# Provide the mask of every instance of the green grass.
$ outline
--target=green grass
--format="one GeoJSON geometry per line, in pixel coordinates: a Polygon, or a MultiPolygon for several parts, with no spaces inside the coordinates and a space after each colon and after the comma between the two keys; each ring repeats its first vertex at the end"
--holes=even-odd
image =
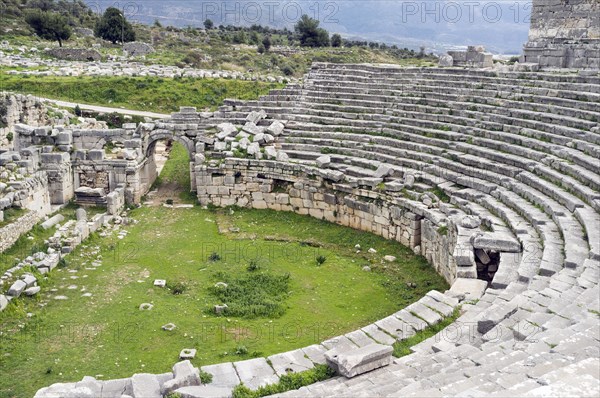
{"type": "MultiPolygon", "coordinates": [[[[239,276],[223,273],[216,273],[216,282],[222,282],[227,283],[227,287],[212,286],[210,293],[215,299],[217,303],[222,303],[228,306],[221,315],[253,319],[262,317],[279,318],[286,312],[286,300],[291,293],[289,289],[290,281],[290,274],[274,275],[262,272],[258,273],[243,274],[239,276]]],[[[208,307],[206,313],[214,313],[213,307],[208,307]]]]}
{"type": "Polygon", "coordinates": [[[4,210],[4,217],[3,221],[0,221],[0,228],[1,228],[11,223],[19,218],[23,216],[27,213],[27,210],[25,209],[11,207],[4,210]]]}
{"type": "Polygon", "coordinates": [[[69,268],[56,269],[44,283],[44,289],[37,299],[20,299],[0,315],[0,368],[4,369],[0,383],[0,396],[31,396],[40,387],[54,383],[79,380],[85,375],[102,375],[103,379],[126,377],[139,372],[159,373],[168,371],[182,348],[197,348],[200,355],[193,361],[196,366],[268,355],[312,344],[368,324],[400,309],[432,289],[445,290],[446,284],[422,258],[412,255],[400,245],[375,236],[299,215],[269,211],[243,210],[213,212],[197,208],[176,210],[159,207],[135,209],[131,215],[140,222],[127,228],[129,233],[122,241],[113,236],[102,238],[95,235],[68,257],[69,268]],[[262,272],[279,275],[289,273],[289,296],[282,304],[287,308],[281,317],[248,319],[206,314],[205,308],[218,304],[209,291],[222,274],[236,277],[247,274],[248,260],[259,257],[262,272]],[[154,279],[186,282],[186,289],[180,294],[151,286],[154,279]],[[240,227],[240,234],[219,235],[216,220],[240,227]],[[104,266],[97,268],[90,267],[91,251],[97,244],[100,248],[104,266]],[[378,254],[355,254],[353,248],[356,243],[378,249],[378,254]],[[396,255],[400,260],[383,266],[382,257],[387,254],[396,255]],[[139,311],[138,305],[149,301],[155,305],[151,311],[139,311]],[[160,327],[171,321],[178,326],[173,332],[162,331],[160,327]],[[325,255],[328,261],[319,267],[314,263],[317,255],[325,255]],[[220,254],[221,261],[211,262],[207,258],[214,250],[220,254]],[[362,272],[362,265],[373,264],[373,272],[362,272]],[[84,288],[94,296],[88,298],[80,297],[84,288]],[[57,295],[66,295],[70,299],[63,301],[52,299],[57,295]],[[245,353],[235,354],[238,345],[246,347],[245,353]],[[407,282],[416,282],[417,288],[407,288],[407,282]],[[313,247],[315,239],[322,247],[313,247]],[[68,289],[69,285],[76,285],[78,289],[68,289]]]}
{"type": "Polygon", "coordinates": [[[37,76],[20,76],[0,74],[0,91],[13,91],[72,102],[163,113],[178,111],[180,106],[194,106],[200,109],[209,108],[213,110],[227,98],[235,98],[245,100],[255,99],[268,93],[270,89],[282,88],[283,84],[220,79],[167,78],[139,77],[71,77],[37,76]]]}
{"type": "Polygon", "coordinates": [[[405,340],[394,343],[394,348],[393,355],[397,358],[412,354],[410,348],[434,336],[451,324],[460,316],[460,308],[456,308],[451,316],[447,317],[437,324],[418,332],[413,336],[405,340]]]}
{"type": "Polygon", "coordinates": [[[242,384],[233,389],[232,398],[257,398],[281,393],[292,390],[296,390],[304,386],[307,386],[327,379],[333,377],[334,371],[326,365],[320,364],[313,368],[302,372],[282,375],[278,383],[266,385],[259,388],[254,392],[242,384]]]}

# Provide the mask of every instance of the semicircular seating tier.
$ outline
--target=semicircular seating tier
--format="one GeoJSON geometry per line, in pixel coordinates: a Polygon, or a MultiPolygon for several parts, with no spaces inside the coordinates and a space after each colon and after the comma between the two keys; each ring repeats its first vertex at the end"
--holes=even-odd
{"type": "MultiPolygon", "coordinates": [[[[210,163],[211,143],[195,163],[196,183],[200,202],[297,211],[368,230],[399,241],[426,257],[453,286],[445,295],[433,291],[409,309],[339,338],[350,349],[361,346],[370,339],[390,345],[395,341],[394,325],[410,323],[410,316],[433,314],[429,326],[439,321],[462,301],[460,317],[442,331],[412,347],[410,355],[395,359],[391,365],[351,378],[337,377],[280,395],[292,397],[427,396],[539,396],[592,395],[600,393],[600,75],[555,73],[524,73],[475,70],[315,63],[301,84],[274,91],[256,101],[229,100],[202,126],[209,130],[224,122],[243,126],[249,113],[262,110],[270,117],[257,123],[259,127],[269,126],[273,119],[285,122],[285,128],[275,141],[276,149],[288,155],[284,160],[255,160],[234,158],[221,151],[222,161],[210,163]],[[470,300],[466,282],[479,278],[476,265],[493,252],[502,252],[483,293],[470,300]],[[288,182],[284,190],[259,191],[260,180],[288,182]],[[305,207],[317,202],[335,209],[356,209],[352,216],[305,207]],[[453,248],[427,244],[446,232],[453,237],[453,248]],[[420,239],[400,233],[415,223],[420,239]],[[399,218],[397,230],[377,223],[399,218]],[[442,259],[455,265],[452,270],[437,268],[442,259]],[[395,217],[394,208],[409,209],[410,216],[403,212],[395,217]],[[252,184],[256,191],[251,195],[244,189],[252,184]],[[273,204],[265,204],[264,196],[269,194],[273,204]],[[297,175],[313,177],[295,181],[297,175]],[[364,202],[353,200],[359,193],[364,202]]],[[[331,341],[258,361],[266,373],[277,379],[282,367],[295,369],[292,362],[320,362],[331,341]]],[[[243,381],[246,364],[225,364],[243,381]]],[[[216,364],[202,369],[213,373],[216,364]]]]}
{"type": "Polygon", "coordinates": [[[600,230],[600,77],[555,73],[507,73],[458,69],[408,68],[373,65],[343,65],[315,63],[301,86],[275,92],[256,101],[227,101],[220,114],[224,121],[243,123],[248,112],[261,109],[279,119],[288,121],[280,147],[294,162],[311,167],[322,167],[317,160],[327,153],[331,160],[327,167],[344,173],[346,183],[377,177],[382,164],[392,169],[402,190],[396,194],[415,201],[432,188],[441,189],[451,200],[437,212],[480,216],[492,230],[512,235],[523,247],[518,260],[502,262],[483,298],[462,306],[464,314],[447,330],[413,347],[414,354],[396,360],[393,365],[352,379],[340,377],[284,394],[282,396],[434,396],[462,394],[472,396],[538,395],[576,391],[585,394],[598,388],[600,345],[599,309],[600,230]],[[404,184],[407,174],[415,177],[416,184],[404,184]]]}

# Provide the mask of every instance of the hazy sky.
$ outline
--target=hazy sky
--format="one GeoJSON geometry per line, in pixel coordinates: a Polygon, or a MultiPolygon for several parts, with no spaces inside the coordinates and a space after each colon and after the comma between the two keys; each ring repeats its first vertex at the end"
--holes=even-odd
{"type": "Polygon", "coordinates": [[[431,50],[441,51],[445,48],[462,45],[483,44],[491,51],[505,53],[520,53],[523,45],[527,40],[531,0],[499,0],[491,1],[461,0],[367,0],[319,0],[303,1],[281,0],[192,0],[141,0],[137,1],[85,0],[91,7],[100,12],[110,5],[123,10],[128,18],[151,24],[156,18],[166,25],[185,26],[202,26],[202,22],[208,18],[219,24],[249,25],[257,23],[271,26],[291,28],[303,13],[321,21],[322,26],[331,32],[337,32],[347,37],[356,36],[370,40],[387,42],[409,47],[425,45],[431,50]]]}

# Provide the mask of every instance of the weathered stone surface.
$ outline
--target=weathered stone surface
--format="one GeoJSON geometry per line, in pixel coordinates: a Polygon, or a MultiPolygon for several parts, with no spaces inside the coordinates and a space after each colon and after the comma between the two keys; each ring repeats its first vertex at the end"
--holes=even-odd
{"type": "Polygon", "coordinates": [[[0,294],[0,311],[2,311],[7,307],[9,302],[7,298],[4,294],[0,294]]]}
{"type": "Polygon", "coordinates": [[[58,214],[54,216],[45,221],[41,224],[42,228],[47,229],[48,229],[63,221],[64,220],[64,216],[60,214],[58,214]]]}
{"type": "Polygon", "coordinates": [[[279,378],[271,367],[264,358],[257,358],[233,363],[238,375],[242,383],[252,390],[256,390],[261,386],[268,384],[272,384],[277,382],[279,378]]]}
{"type": "Polygon", "coordinates": [[[372,370],[387,366],[392,362],[392,357],[393,347],[379,344],[372,344],[364,347],[346,351],[341,353],[335,352],[337,350],[328,351],[325,355],[328,361],[342,376],[350,378],[354,377],[372,370]]]}
{"type": "Polygon", "coordinates": [[[195,349],[182,349],[182,350],[179,355],[179,358],[183,360],[190,359],[194,359],[196,355],[197,350],[195,349]]]}
{"type": "Polygon", "coordinates": [[[477,279],[457,278],[451,287],[449,291],[455,294],[463,296],[464,295],[466,301],[476,300],[482,297],[484,293],[487,288],[487,282],[477,279]]]}
{"type": "Polygon", "coordinates": [[[174,378],[165,382],[162,386],[161,394],[165,395],[180,388],[188,386],[199,386],[201,383],[198,369],[193,367],[189,359],[181,362],[177,363],[173,366],[173,374],[174,378]]]}
{"type": "Polygon", "coordinates": [[[504,233],[488,232],[482,232],[474,237],[472,241],[473,247],[477,249],[494,250],[494,251],[503,252],[516,253],[521,252],[521,244],[514,238],[504,233]]]}
{"type": "Polygon", "coordinates": [[[23,292],[26,289],[27,285],[25,282],[21,280],[16,280],[9,289],[7,293],[8,296],[17,297],[19,297],[23,292]]]}
{"type": "Polygon", "coordinates": [[[132,394],[133,398],[162,398],[160,384],[156,375],[150,374],[136,374],[131,378],[132,388],[132,394]]]}
{"type": "Polygon", "coordinates": [[[173,391],[178,394],[182,398],[232,398],[232,388],[214,386],[212,385],[203,385],[201,386],[193,386],[183,387],[173,391]]]}
{"type": "Polygon", "coordinates": [[[240,380],[234,367],[232,363],[222,363],[214,365],[203,366],[201,370],[208,373],[213,376],[211,384],[212,386],[232,388],[240,384],[240,380]]]}
{"type": "Polygon", "coordinates": [[[321,156],[316,159],[316,163],[317,167],[321,167],[324,168],[328,167],[331,162],[331,157],[328,155],[324,155],[322,156],[321,156]]]}

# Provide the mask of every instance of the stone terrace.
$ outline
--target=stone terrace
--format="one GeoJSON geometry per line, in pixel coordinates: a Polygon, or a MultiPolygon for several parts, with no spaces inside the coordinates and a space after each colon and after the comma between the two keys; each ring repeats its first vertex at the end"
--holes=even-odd
{"type": "MultiPolygon", "coordinates": [[[[411,348],[412,354],[395,360],[391,365],[349,379],[339,376],[281,396],[597,396],[600,392],[600,128],[600,75],[525,73],[426,68],[401,68],[383,65],[337,65],[316,63],[301,86],[292,86],[251,102],[229,100],[208,122],[207,130],[224,122],[243,126],[249,113],[261,109],[272,119],[283,121],[286,128],[274,144],[289,156],[289,161],[230,158],[208,139],[203,156],[197,156],[194,169],[198,198],[202,204],[232,205],[293,211],[366,230],[401,242],[426,257],[453,286],[446,294],[433,292],[410,307],[361,329],[315,346],[249,362],[203,367],[230,388],[242,380],[251,388],[277,380],[282,370],[301,370],[321,361],[325,349],[352,350],[373,340],[387,345],[415,334],[414,324],[436,324],[461,301],[461,317],[441,332],[411,348]],[[499,263],[486,267],[492,255],[499,255],[499,263]],[[259,380],[251,376],[257,372],[266,377],[259,380]],[[478,294],[471,286],[485,286],[478,294]]],[[[186,396],[200,396],[207,391],[200,388],[186,396]]],[[[257,126],[265,128],[273,121],[265,118],[257,126]]]]}
{"type": "MultiPolygon", "coordinates": [[[[463,305],[464,313],[452,327],[452,333],[442,333],[414,347],[412,355],[396,360],[392,366],[351,379],[337,378],[284,395],[302,396],[517,395],[595,395],[600,389],[599,301],[600,247],[600,130],[600,76],[589,74],[526,74],[450,69],[397,68],[390,66],[314,64],[299,94],[290,99],[270,95],[256,102],[229,101],[222,109],[224,119],[240,121],[251,110],[261,109],[287,122],[281,149],[303,167],[342,171],[344,178],[336,187],[383,188],[389,195],[415,202],[422,213],[441,213],[441,219],[463,214],[478,216],[491,230],[514,236],[522,246],[522,255],[501,262],[490,286],[480,300],[463,305]],[[436,188],[445,192],[451,202],[432,209],[422,195],[436,188]]],[[[412,245],[430,259],[424,245],[412,245]]]]}

